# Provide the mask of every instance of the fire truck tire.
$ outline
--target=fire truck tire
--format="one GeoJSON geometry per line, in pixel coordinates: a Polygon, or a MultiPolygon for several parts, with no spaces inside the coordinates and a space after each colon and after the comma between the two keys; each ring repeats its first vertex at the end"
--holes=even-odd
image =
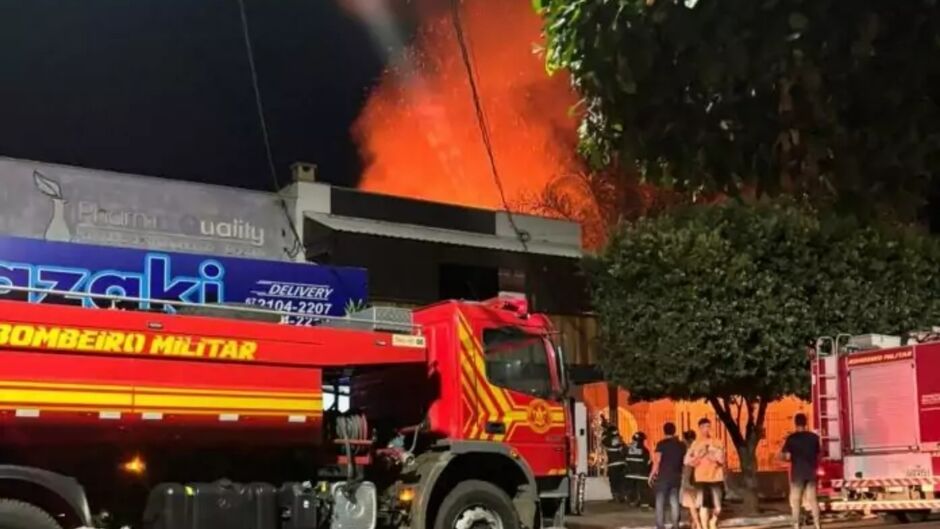
{"type": "Polygon", "coordinates": [[[520,529],[520,522],[511,498],[506,492],[492,483],[476,480],[468,480],[457,485],[442,501],[435,520],[434,529],[520,529]]]}
{"type": "Polygon", "coordinates": [[[15,500],[0,499],[0,529],[62,529],[60,525],[56,522],[54,518],[44,511],[28,503],[15,500]]]}
{"type": "Polygon", "coordinates": [[[899,522],[904,524],[911,523],[920,523],[926,521],[930,514],[930,510],[914,510],[910,511],[899,511],[894,515],[899,522]]]}

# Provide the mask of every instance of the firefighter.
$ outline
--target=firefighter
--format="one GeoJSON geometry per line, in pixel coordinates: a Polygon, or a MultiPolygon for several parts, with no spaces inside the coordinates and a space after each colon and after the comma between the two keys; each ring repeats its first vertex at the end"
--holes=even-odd
{"type": "Polygon", "coordinates": [[[608,423],[604,425],[604,431],[602,439],[602,444],[606,452],[607,462],[607,472],[611,493],[613,500],[622,504],[625,500],[624,474],[625,464],[624,445],[617,427],[608,423]]]}
{"type": "Polygon", "coordinates": [[[651,468],[651,455],[645,444],[646,436],[643,432],[636,432],[632,438],[632,442],[626,447],[626,473],[625,478],[627,502],[636,506],[651,505],[648,480],[651,468]]]}

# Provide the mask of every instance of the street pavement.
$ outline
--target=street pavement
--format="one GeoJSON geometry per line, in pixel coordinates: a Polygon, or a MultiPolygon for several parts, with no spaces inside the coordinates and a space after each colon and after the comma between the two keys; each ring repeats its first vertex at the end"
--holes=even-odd
{"type": "MultiPolygon", "coordinates": [[[[568,517],[565,525],[570,529],[637,529],[653,527],[655,523],[655,514],[651,508],[639,508],[628,507],[622,504],[606,501],[608,502],[588,502],[585,507],[585,515],[568,517]]],[[[725,527],[741,528],[750,526],[752,520],[778,524],[787,522],[789,509],[788,504],[781,502],[764,502],[758,518],[744,518],[736,511],[740,506],[733,503],[725,505],[725,527]]],[[[687,511],[683,510],[682,519],[687,522],[687,511]]]]}
{"type": "MultiPolygon", "coordinates": [[[[569,517],[566,522],[567,529],[654,529],[654,512],[650,509],[635,509],[611,502],[589,502],[586,506],[586,512],[584,516],[569,517]]],[[[727,514],[720,526],[729,529],[765,529],[790,527],[790,521],[785,502],[766,502],[762,507],[762,512],[757,517],[744,517],[734,512],[734,504],[726,506],[727,514]]],[[[842,521],[830,518],[825,519],[824,529],[917,529],[940,528],[940,513],[929,521],[917,524],[899,524],[888,518],[881,518],[865,520],[855,519],[842,521]]],[[[687,513],[683,512],[684,522],[687,513]]]]}
{"type": "Polygon", "coordinates": [[[824,529],[917,529],[923,529],[940,527],[940,515],[934,515],[931,520],[921,523],[916,523],[902,524],[894,522],[890,518],[886,519],[852,521],[826,524],[824,529]]]}

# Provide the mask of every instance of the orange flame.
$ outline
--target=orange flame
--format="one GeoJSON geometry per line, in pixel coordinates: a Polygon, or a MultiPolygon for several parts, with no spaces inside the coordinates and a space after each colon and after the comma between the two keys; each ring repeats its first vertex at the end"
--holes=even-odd
{"type": "MultiPolygon", "coordinates": [[[[354,126],[353,131],[366,165],[359,187],[369,191],[491,209],[504,209],[482,142],[467,76],[448,10],[424,9],[416,38],[383,77],[354,126]]],[[[584,173],[576,154],[576,118],[569,113],[577,99],[564,73],[549,77],[535,49],[541,38],[541,21],[527,0],[468,0],[461,3],[461,14],[499,173],[510,205],[521,206],[526,196],[539,195],[554,180],[584,173]]]]}

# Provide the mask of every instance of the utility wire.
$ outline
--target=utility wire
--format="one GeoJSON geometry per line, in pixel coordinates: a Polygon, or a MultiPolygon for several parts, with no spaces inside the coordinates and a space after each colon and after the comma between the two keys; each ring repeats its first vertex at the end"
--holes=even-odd
{"type": "Polygon", "coordinates": [[[241,24],[257,112],[263,140],[268,168],[275,192],[278,197],[278,202],[286,217],[291,231],[295,239],[294,247],[286,250],[293,257],[298,252],[303,251],[306,258],[306,251],[304,243],[297,229],[286,202],[282,195],[276,169],[268,126],[266,121],[263,103],[249,28],[245,0],[237,0],[241,19],[241,24]]]}
{"type": "Polygon", "coordinates": [[[528,252],[529,233],[519,228],[510,209],[506,196],[503,184],[499,174],[487,125],[485,116],[476,82],[472,61],[463,28],[460,12],[460,0],[450,0],[452,22],[467,75],[478,124],[482,140],[488,159],[491,172],[500,196],[501,201],[511,227],[522,245],[524,250],[528,252]]]}

